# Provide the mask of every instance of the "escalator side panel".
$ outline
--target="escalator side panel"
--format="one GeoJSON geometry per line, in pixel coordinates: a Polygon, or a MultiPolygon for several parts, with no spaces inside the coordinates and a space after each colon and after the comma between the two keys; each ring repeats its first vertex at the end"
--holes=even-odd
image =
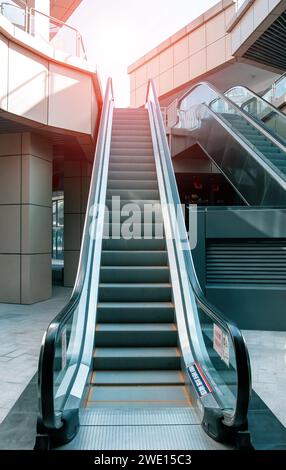
{"type": "Polygon", "coordinates": [[[201,127],[193,132],[196,136],[199,143],[213,161],[220,169],[241,197],[250,205],[267,205],[272,206],[286,204],[286,192],[282,185],[274,178],[267,168],[267,163],[263,164],[258,156],[257,159],[254,151],[250,153],[249,149],[236,137],[234,132],[225,126],[210,112],[205,111],[207,113],[201,123],[201,127]]]}

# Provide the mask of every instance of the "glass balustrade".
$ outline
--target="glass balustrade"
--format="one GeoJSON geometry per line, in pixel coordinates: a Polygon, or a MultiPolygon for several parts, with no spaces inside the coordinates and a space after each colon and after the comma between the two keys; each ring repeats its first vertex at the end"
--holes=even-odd
{"type": "Polygon", "coordinates": [[[0,1],[0,13],[16,27],[41,40],[46,42],[54,48],[72,56],[80,57],[86,60],[86,55],[81,34],[76,29],[57,19],[44,14],[33,8],[28,8],[26,3],[22,0],[6,0],[4,1],[0,1]]]}

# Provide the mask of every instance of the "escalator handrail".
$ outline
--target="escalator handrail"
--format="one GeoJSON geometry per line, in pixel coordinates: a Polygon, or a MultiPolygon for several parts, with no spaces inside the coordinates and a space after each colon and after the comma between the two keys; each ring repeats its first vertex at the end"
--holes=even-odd
{"type": "MultiPolygon", "coordinates": [[[[218,98],[215,99],[221,99],[226,102],[235,109],[236,113],[240,115],[244,119],[246,120],[269,140],[281,150],[286,153],[286,146],[284,145],[278,140],[268,131],[265,128],[258,124],[256,120],[251,117],[248,113],[238,106],[227,97],[221,92],[216,89],[213,85],[206,81],[200,82],[194,85],[185,93],[179,99],[177,108],[179,111],[181,102],[188,96],[193,93],[196,88],[203,86],[210,88],[213,92],[217,94],[218,98]]],[[[201,104],[205,104],[208,108],[210,106],[206,103],[202,102],[201,104]]],[[[179,115],[176,124],[177,125],[179,121],[179,115]]]]}
{"type": "MultiPolygon", "coordinates": [[[[263,91],[263,93],[262,97],[266,95],[269,92],[275,90],[277,86],[281,81],[286,79],[286,72],[284,73],[272,83],[272,85],[267,88],[267,89],[263,91]]],[[[267,100],[266,100],[267,102],[269,101],[267,100]]]]}
{"type": "MultiPolygon", "coordinates": [[[[231,421],[231,425],[235,428],[239,427],[247,422],[247,415],[251,392],[251,372],[248,351],[242,334],[240,330],[234,322],[230,321],[214,306],[206,299],[198,280],[193,263],[190,250],[184,250],[184,256],[189,282],[196,299],[198,303],[207,315],[224,329],[229,335],[232,341],[235,353],[237,368],[237,391],[236,406],[231,421]]],[[[167,164],[168,172],[168,177],[170,182],[173,199],[171,203],[180,208],[180,200],[177,187],[169,148],[159,103],[154,83],[151,78],[148,83],[147,94],[147,103],[151,92],[155,103],[156,113],[160,129],[161,139],[163,146],[164,157],[167,164]]],[[[187,239],[187,234],[185,233],[183,238],[187,239]]],[[[183,217],[179,210],[181,217],[183,217]]]]}
{"type": "MultiPolygon", "coordinates": [[[[217,113],[210,107],[205,103],[198,105],[198,109],[201,107],[205,107],[210,115],[216,119],[224,128],[228,128],[228,132],[232,134],[239,143],[242,146],[247,149],[247,151],[255,160],[259,161],[259,164],[263,167],[266,172],[270,174],[273,179],[281,186],[286,190],[286,177],[280,170],[280,169],[274,166],[271,161],[266,159],[265,155],[258,149],[252,144],[248,140],[242,133],[237,132],[235,133],[228,121],[221,116],[217,113]]],[[[249,203],[236,187],[235,189],[238,193],[244,202],[248,205],[249,203]]],[[[232,183],[227,175],[225,176],[232,185],[232,183]]],[[[214,102],[215,100],[211,101],[214,102]]]]}
{"type": "MultiPolygon", "coordinates": [[[[105,145],[107,129],[106,130],[110,103],[114,100],[112,81],[110,77],[107,81],[106,90],[101,113],[100,123],[89,192],[80,254],[78,267],[75,284],[70,298],[68,302],[50,323],[43,337],[39,359],[38,374],[38,384],[39,402],[41,418],[45,427],[49,429],[57,429],[62,426],[61,417],[55,412],[54,401],[54,362],[56,351],[56,340],[60,331],[66,323],[72,316],[79,303],[82,290],[87,272],[87,259],[89,240],[89,218],[91,214],[91,208],[97,203],[92,199],[95,197],[93,189],[100,180],[102,167],[102,163],[99,158],[105,145]]],[[[76,370],[71,377],[75,377],[81,361],[78,361],[76,370]]],[[[81,341],[83,341],[85,331],[82,331],[81,341]]],[[[81,354],[83,350],[83,344],[81,344],[81,354]]]]}
{"type": "Polygon", "coordinates": [[[259,101],[263,102],[269,108],[271,108],[272,112],[279,115],[282,119],[284,119],[286,124],[286,115],[283,113],[271,103],[269,102],[261,96],[256,93],[246,86],[242,85],[238,85],[230,88],[225,91],[224,94],[228,93],[233,90],[240,88],[247,90],[248,93],[252,95],[252,98],[250,98],[241,105],[241,110],[242,108],[243,110],[246,105],[247,104],[253,100],[257,99],[259,101]]]}

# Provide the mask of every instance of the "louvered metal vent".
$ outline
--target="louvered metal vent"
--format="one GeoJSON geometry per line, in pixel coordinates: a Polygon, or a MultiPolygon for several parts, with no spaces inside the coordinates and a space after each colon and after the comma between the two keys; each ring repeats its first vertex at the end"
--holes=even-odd
{"type": "Polygon", "coordinates": [[[282,285],[286,287],[286,240],[243,240],[225,240],[221,241],[213,240],[208,240],[206,254],[206,269],[207,285],[230,285],[234,284],[255,285],[282,285]]]}
{"type": "Polygon", "coordinates": [[[286,70],[286,51],[285,47],[286,35],[286,11],[284,11],[272,24],[255,42],[245,53],[244,57],[254,60],[263,64],[276,67],[282,70],[286,70]]]}

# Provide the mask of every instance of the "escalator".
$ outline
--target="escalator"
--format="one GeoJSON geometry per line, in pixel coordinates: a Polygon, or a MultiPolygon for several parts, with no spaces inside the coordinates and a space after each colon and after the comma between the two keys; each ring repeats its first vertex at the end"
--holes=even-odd
{"type": "Polygon", "coordinates": [[[259,124],[266,131],[284,146],[286,145],[286,115],[262,97],[258,95],[248,88],[244,86],[236,86],[224,92],[224,95],[241,109],[245,113],[259,124]]]}
{"type": "Polygon", "coordinates": [[[37,429],[36,449],[214,449],[251,447],[247,418],[251,386],[250,368],[247,350],[240,330],[205,299],[196,277],[160,109],[153,82],[149,83],[146,109],[114,109],[112,83],[109,79],[104,101],[89,197],[77,279],[70,301],[51,323],[43,338],[38,370],[40,412],[37,429]]]}
{"type": "Polygon", "coordinates": [[[192,135],[210,158],[218,167],[245,203],[249,205],[264,206],[284,206],[286,202],[286,148],[282,130],[286,127],[285,116],[274,108],[268,103],[263,107],[266,102],[243,87],[236,87],[223,94],[207,83],[200,83],[187,92],[179,101],[178,105],[179,119],[177,126],[189,130],[192,135]],[[246,91],[251,95],[251,101],[244,99],[246,91]],[[252,105],[255,99],[256,106],[252,105]]]}
{"type": "Polygon", "coordinates": [[[180,366],[181,356],[178,346],[178,334],[176,326],[169,267],[165,239],[161,237],[155,240],[155,226],[152,222],[157,216],[158,230],[162,230],[162,219],[152,141],[147,110],[115,109],[113,115],[111,154],[108,175],[107,196],[106,205],[116,222],[106,221],[106,233],[107,239],[103,240],[100,274],[98,313],[98,321],[95,334],[95,348],[93,356],[93,376],[86,407],[91,408],[99,404],[118,405],[122,406],[128,401],[128,407],[141,405],[147,403],[156,407],[169,405],[188,406],[189,400],[180,366]],[[125,223],[124,211],[127,215],[130,210],[134,213],[132,227],[133,233],[138,236],[130,238],[112,238],[112,230],[121,229],[117,224],[125,223]],[[141,223],[141,210],[143,205],[147,205],[149,222],[141,223]],[[141,232],[144,228],[150,231],[150,237],[144,238],[141,232]],[[157,205],[156,212],[150,210],[157,205]]]}
{"type": "MultiPolygon", "coordinates": [[[[279,232],[279,213],[285,209],[286,197],[286,116],[266,101],[245,87],[237,86],[223,93],[218,92],[211,84],[203,82],[193,86],[178,102],[178,119],[176,127],[180,128],[180,135],[186,135],[186,149],[190,148],[190,143],[198,145],[216,166],[232,186],[246,206],[241,205],[238,212],[229,205],[221,208],[226,217],[220,217],[217,205],[205,208],[205,219],[201,218],[201,233],[205,239],[201,245],[206,251],[200,250],[196,256],[196,265],[199,270],[203,264],[205,271],[201,278],[207,297],[211,298],[223,311],[226,317],[229,317],[229,307],[236,303],[238,308],[231,318],[241,322],[243,315],[253,315],[252,325],[244,329],[273,329],[275,316],[272,309],[275,301],[271,296],[271,289],[279,285],[281,273],[281,254],[275,258],[279,266],[275,265],[274,256],[267,265],[267,256],[273,256],[276,244],[283,243],[283,239],[279,232]],[[264,289],[272,307],[251,308],[253,304],[258,305],[259,289],[264,289]],[[257,227],[260,233],[248,231],[248,227],[241,224],[243,213],[250,216],[244,218],[250,226],[257,227]],[[268,315],[270,328],[262,325],[263,314],[268,315]],[[263,287],[259,285],[266,267],[268,274],[263,287]],[[274,213],[275,221],[268,223],[266,213],[274,213]],[[270,224],[275,231],[270,235],[266,228],[270,224]],[[227,214],[235,216],[227,219],[227,214]]],[[[248,427],[254,449],[286,449],[286,429],[256,392],[252,390],[248,414],[248,427]],[[265,429],[271,429],[271,434],[266,437],[265,429]]],[[[207,335],[207,329],[203,327],[203,333],[207,335]]],[[[282,286],[281,292],[285,293],[282,286]]]]}

